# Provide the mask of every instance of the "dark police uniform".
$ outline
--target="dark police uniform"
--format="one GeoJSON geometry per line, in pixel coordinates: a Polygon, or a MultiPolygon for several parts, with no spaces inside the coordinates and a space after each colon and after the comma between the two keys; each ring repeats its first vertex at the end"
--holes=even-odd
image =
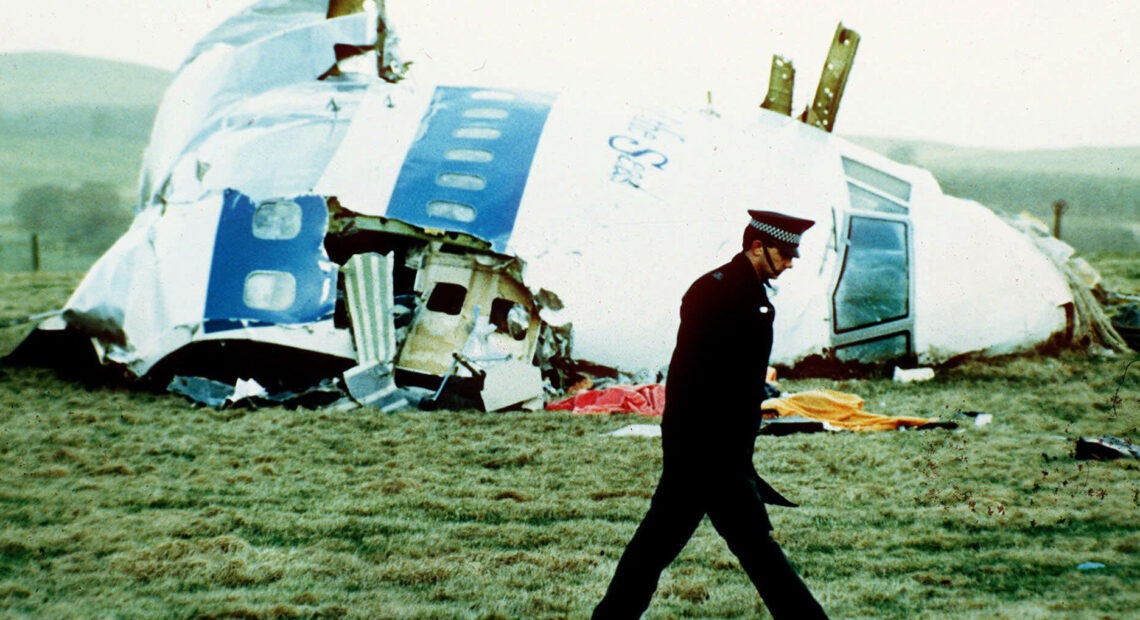
{"type": "Polygon", "coordinates": [[[742,565],[774,617],[823,618],[825,614],[770,535],[771,526],[764,503],[792,505],[758,476],[751,461],[772,342],[775,313],[762,283],[745,253],[740,253],[728,263],[694,281],[681,304],[681,322],[666,382],[666,402],[662,423],[663,471],[649,510],[621,558],[606,595],[594,612],[594,618],[637,618],[646,609],[657,586],[659,575],[677,556],[706,514],[742,565]]]}

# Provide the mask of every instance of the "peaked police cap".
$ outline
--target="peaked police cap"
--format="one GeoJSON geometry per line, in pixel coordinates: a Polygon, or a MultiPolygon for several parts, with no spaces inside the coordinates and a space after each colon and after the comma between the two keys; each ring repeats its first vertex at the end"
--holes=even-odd
{"type": "Polygon", "coordinates": [[[775,246],[790,257],[799,257],[798,248],[803,233],[814,225],[814,221],[777,212],[767,211],[749,210],[750,219],[749,226],[759,231],[761,240],[767,245],[775,246]]]}

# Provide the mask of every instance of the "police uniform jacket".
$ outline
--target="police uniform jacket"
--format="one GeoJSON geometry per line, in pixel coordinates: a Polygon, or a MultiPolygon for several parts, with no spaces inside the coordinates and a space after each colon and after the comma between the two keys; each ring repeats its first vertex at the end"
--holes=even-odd
{"type": "Polygon", "coordinates": [[[763,282],[744,253],[739,253],[729,262],[699,277],[684,295],[680,309],[681,321],[666,381],[666,400],[662,423],[663,458],[666,470],[682,470],[699,479],[712,483],[727,477],[745,476],[751,478],[766,503],[792,505],[757,476],[752,464],[752,455],[773,339],[774,308],[768,299],[763,282]]]}

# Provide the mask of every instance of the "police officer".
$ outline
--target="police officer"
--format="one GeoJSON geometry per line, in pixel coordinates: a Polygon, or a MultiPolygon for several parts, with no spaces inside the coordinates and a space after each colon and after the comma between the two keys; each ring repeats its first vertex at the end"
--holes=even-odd
{"type": "Polygon", "coordinates": [[[662,423],[663,471],[648,511],[620,559],[606,594],[594,611],[594,618],[637,618],[647,608],[661,573],[683,548],[705,514],[742,565],[774,618],[827,618],[772,536],[765,503],[794,506],[758,476],[751,462],[773,338],[774,310],[764,286],[792,266],[802,234],[815,222],[776,212],[750,210],[741,251],[728,263],[698,278],[685,293],[681,305],[681,322],[666,381],[666,400],[662,423]]]}

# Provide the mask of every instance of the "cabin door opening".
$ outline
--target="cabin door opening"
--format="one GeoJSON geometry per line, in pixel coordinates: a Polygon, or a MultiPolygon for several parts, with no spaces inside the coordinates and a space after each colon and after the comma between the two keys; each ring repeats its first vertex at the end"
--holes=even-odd
{"type": "Polygon", "coordinates": [[[910,357],[914,355],[914,273],[912,225],[909,216],[910,183],[854,160],[844,157],[843,161],[851,203],[837,230],[841,263],[831,294],[831,344],[837,358],[842,361],[877,362],[910,357]]]}

